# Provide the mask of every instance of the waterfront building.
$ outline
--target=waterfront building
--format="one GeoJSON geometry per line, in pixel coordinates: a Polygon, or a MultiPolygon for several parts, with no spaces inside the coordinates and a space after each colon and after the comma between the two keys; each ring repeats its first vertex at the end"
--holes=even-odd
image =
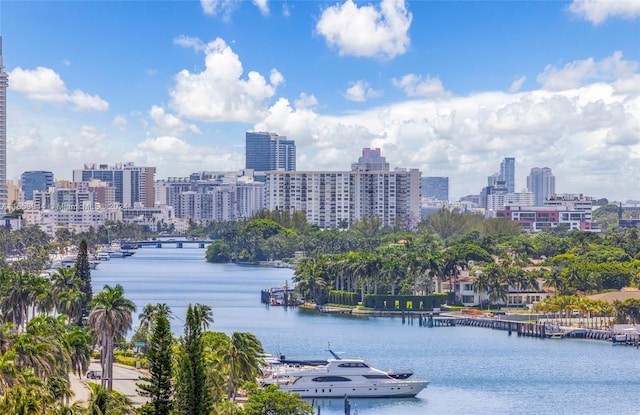
{"type": "Polygon", "coordinates": [[[427,198],[432,199],[443,201],[449,201],[449,177],[425,177],[421,179],[421,195],[427,198]]]}
{"type": "Polygon", "coordinates": [[[279,136],[275,133],[265,132],[246,132],[245,152],[246,160],[245,168],[263,172],[275,170],[296,171],[296,148],[294,140],[291,140],[284,136],[279,136]]]}
{"type": "Polygon", "coordinates": [[[119,204],[123,207],[153,207],[155,202],[154,189],[155,176],[156,168],[136,166],[132,163],[118,163],[113,166],[102,164],[89,163],[84,165],[83,169],[73,170],[73,182],[88,182],[94,179],[99,179],[115,189],[115,202],[119,204]]]}
{"type": "Polygon", "coordinates": [[[218,221],[248,219],[264,208],[264,182],[255,181],[253,177],[254,171],[249,168],[234,172],[198,172],[182,178],[170,178],[166,180],[160,180],[156,181],[157,206],[165,205],[175,207],[176,218],[187,218],[200,220],[204,222],[214,220],[218,221]]]}
{"type": "Polygon", "coordinates": [[[115,210],[111,211],[90,209],[86,210],[67,210],[37,209],[30,209],[24,211],[23,217],[26,225],[37,225],[50,237],[54,238],[57,229],[63,228],[76,233],[87,232],[92,228],[96,230],[105,223],[105,220],[118,221],[122,221],[122,216],[119,210],[115,210]]]}
{"type": "Polygon", "coordinates": [[[267,173],[265,196],[265,208],[269,210],[299,211],[305,213],[307,221],[324,229],[347,228],[356,221],[368,217],[375,217],[380,219],[384,225],[406,229],[412,229],[416,226],[420,216],[420,172],[416,169],[397,169],[393,171],[317,171],[295,172],[272,171],[267,173]]]}
{"type": "Polygon", "coordinates": [[[6,131],[7,127],[6,108],[6,100],[8,84],[8,75],[4,70],[2,50],[2,36],[0,36],[0,206],[3,212],[6,209],[8,200],[6,168],[7,162],[6,131]]]}
{"type": "Polygon", "coordinates": [[[528,177],[527,178],[527,189],[534,194],[534,200],[535,206],[543,206],[545,201],[555,194],[555,177],[553,174],[551,169],[547,167],[540,168],[535,167],[532,168],[528,177]]]}
{"type": "Polygon", "coordinates": [[[27,171],[22,173],[20,182],[24,201],[32,201],[34,191],[45,191],[54,185],[54,174],[50,171],[27,171]]]}

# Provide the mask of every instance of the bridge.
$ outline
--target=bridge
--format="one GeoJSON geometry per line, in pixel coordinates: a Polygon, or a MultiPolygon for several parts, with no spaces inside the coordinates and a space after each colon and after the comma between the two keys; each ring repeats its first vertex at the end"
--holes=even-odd
{"type": "Polygon", "coordinates": [[[212,243],[212,240],[201,240],[171,239],[166,240],[160,240],[134,241],[130,242],[122,243],[122,249],[131,249],[135,246],[140,248],[141,247],[152,247],[161,248],[168,245],[169,246],[179,248],[191,247],[192,248],[204,248],[208,245],[212,243]]]}

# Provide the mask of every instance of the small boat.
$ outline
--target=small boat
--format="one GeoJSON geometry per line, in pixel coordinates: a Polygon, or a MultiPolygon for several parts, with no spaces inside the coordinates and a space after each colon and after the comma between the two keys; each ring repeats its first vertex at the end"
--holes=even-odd
{"type": "Polygon", "coordinates": [[[100,252],[96,254],[96,260],[101,261],[106,261],[110,259],[110,256],[108,252],[100,252]]]}

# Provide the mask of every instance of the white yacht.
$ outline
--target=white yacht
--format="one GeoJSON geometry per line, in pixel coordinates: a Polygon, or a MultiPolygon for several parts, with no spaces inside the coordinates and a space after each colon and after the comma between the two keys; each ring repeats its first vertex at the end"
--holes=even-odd
{"type": "Polygon", "coordinates": [[[360,359],[328,359],[325,365],[301,365],[271,364],[269,370],[265,370],[265,376],[258,380],[261,385],[277,384],[281,390],[299,394],[303,398],[351,398],[414,397],[428,385],[429,381],[419,380],[400,379],[390,376],[387,372],[369,366],[366,362],[360,359]]]}

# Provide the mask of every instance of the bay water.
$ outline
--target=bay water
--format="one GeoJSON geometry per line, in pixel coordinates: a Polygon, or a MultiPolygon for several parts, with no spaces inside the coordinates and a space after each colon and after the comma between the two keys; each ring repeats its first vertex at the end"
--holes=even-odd
{"type": "MultiPolygon", "coordinates": [[[[430,380],[430,385],[414,398],[396,399],[351,399],[351,415],[394,415],[431,414],[435,415],[554,414],[640,414],[640,350],[627,346],[615,346],[603,341],[572,339],[557,340],[510,336],[504,331],[473,327],[421,327],[417,324],[403,324],[400,317],[359,317],[348,315],[329,315],[301,309],[269,306],[260,303],[260,290],[292,282],[293,271],[289,269],[206,263],[203,248],[139,248],[133,256],[103,262],[91,273],[95,293],[106,285],[122,284],[126,296],[137,304],[138,310],[134,315],[134,329],[138,324],[138,315],[147,304],[166,303],[175,315],[170,324],[176,336],[181,336],[188,304],[202,303],[212,307],[215,321],[210,329],[231,334],[236,331],[247,331],[256,335],[268,354],[281,353],[292,359],[329,359],[328,347],[346,357],[362,358],[378,369],[412,369],[415,377],[430,380]]],[[[313,400],[314,407],[323,415],[345,414],[343,400],[313,400]]]]}

